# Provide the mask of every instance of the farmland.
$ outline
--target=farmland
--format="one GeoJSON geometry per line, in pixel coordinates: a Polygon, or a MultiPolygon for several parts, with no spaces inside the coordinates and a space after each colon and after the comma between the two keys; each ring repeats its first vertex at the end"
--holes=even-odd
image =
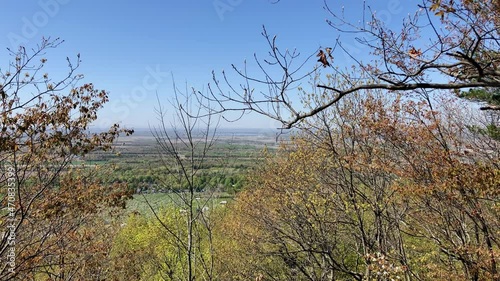
{"type": "MultiPolygon", "coordinates": [[[[143,210],[147,206],[143,198],[149,198],[154,205],[160,202],[170,201],[171,196],[167,193],[183,191],[170,187],[163,176],[167,173],[167,168],[164,163],[156,140],[150,132],[145,130],[139,130],[131,136],[121,137],[115,144],[112,151],[96,151],[89,154],[84,158],[79,158],[74,164],[98,165],[108,167],[111,173],[106,174],[101,180],[108,183],[127,183],[128,187],[136,194],[129,204],[133,210],[143,210]]],[[[231,196],[241,189],[244,183],[246,173],[261,161],[263,149],[270,151],[277,149],[278,143],[274,131],[256,130],[221,130],[213,148],[209,151],[199,170],[199,188],[200,196],[209,196],[203,194],[206,185],[211,187],[210,196],[215,192],[217,197],[223,197],[231,196]]],[[[189,153],[179,148],[180,154],[189,153]]]]}

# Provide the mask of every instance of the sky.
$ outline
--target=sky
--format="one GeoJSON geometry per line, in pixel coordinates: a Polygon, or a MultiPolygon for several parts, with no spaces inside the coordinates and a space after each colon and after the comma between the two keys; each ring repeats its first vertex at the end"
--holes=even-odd
{"type": "MultiPolygon", "coordinates": [[[[0,67],[6,67],[11,59],[6,50],[7,46],[15,50],[20,45],[33,48],[43,37],[60,38],[65,42],[55,49],[49,50],[47,68],[51,78],[55,79],[64,75],[64,65],[66,57],[75,58],[77,54],[81,55],[82,64],[78,71],[86,76],[81,82],[91,82],[99,89],[109,91],[110,101],[100,113],[96,126],[104,127],[116,122],[127,128],[145,128],[158,122],[154,109],[158,107],[157,95],[162,104],[168,106],[174,94],[172,85],[174,81],[179,88],[192,87],[203,91],[212,80],[212,71],[219,75],[224,69],[237,85],[241,80],[231,69],[231,63],[241,68],[245,60],[251,61],[255,53],[260,58],[265,58],[269,48],[261,33],[264,25],[270,35],[276,35],[281,49],[297,49],[304,58],[316,51],[320,47],[332,46],[339,35],[325,21],[331,17],[324,9],[324,0],[282,0],[277,3],[269,0],[122,0],[85,0],[3,0],[0,21],[0,67]]],[[[387,1],[367,0],[368,4],[390,25],[396,24],[410,11],[414,11],[416,6],[404,0],[391,0],[387,1]]],[[[344,9],[345,15],[354,22],[362,20],[363,0],[327,0],[331,8],[339,12],[344,9]]],[[[264,128],[276,129],[280,125],[264,117],[251,114],[234,123],[222,123],[221,127],[264,128]]],[[[365,56],[367,51],[355,43],[354,38],[343,35],[346,46],[351,46],[354,54],[365,56]]],[[[347,66],[346,58],[336,58],[336,63],[347,66]]],[[[312,69],[316,63],[313,59],[312,64],[305,66],[312,69]]]]}

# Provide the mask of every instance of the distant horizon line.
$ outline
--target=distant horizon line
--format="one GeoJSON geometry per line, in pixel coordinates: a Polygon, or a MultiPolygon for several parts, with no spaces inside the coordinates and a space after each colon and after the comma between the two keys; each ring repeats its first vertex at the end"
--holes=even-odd
{"type": "MultiPolygon", "coordinates": [[[[265,130],[269,131],[280,130],[282,129],[277,127],[276,128],[262,127],[230,127],[220,126],[215,129],[220,130],[265,130]]],[[[117,124],[122,128],[132,129],[138,131],[151,131],[149,130],[156,128],[154,127],[148,127],[134,126],[121,124],[117,124]]],[[[90,130],[106,130],[111,127],[92,126],[91,125],[90,130]]],[[[168,129],[172,129],[175,127],[171,127],[168,129]]],[[[212,126],[212,128],[216,128],[214,127],[212,126]]],[[[288,129],[284,129],[282,130],[286,130],[288,129]]]]}
{"type": "MultiPolygon", "coordinates": [[[[290,129],[272,128],[252,127],[218,127],[215,129],[220,130],[231,130],[246,131],[244,130],[254,131],[258,130],[263,131],[280,131],[278,130],[290,131],[290,129]]],[[[135,131],[142,131],[140,132],[148,131],[152,131],[150,130],[155,128],[154,127],[148,128],[150,127],[142,127],[126,126],[119,124],[121,129],[122,128],[131,129],[135,131]]],[[[93,131],[103,131],[109,129],[108,127],[91,127],[90,130],[93,131]]],[[[174,129],[174,127],[171,127],[167,129],[174,129]]]]}
{"type": "MultiPolygon", "coordinates": [[[[259,135],[263,136],[287,134],[295,131],[294,129],[290,129],[282,130],[279,128],[274,129],[268,128],[245,128],[223,127],[219,127],[217,130],[216,135],[219,134],[224,136],[233,135],[237,135],[241,136],[246,135],[252,135],[256,136],[259,135]]],[[[150,128],[139,127],[139,128],[128,127],[124,127],[124,128],[133,130],[135,132],[130,136],[137,136],[152,135],[153,133],[150,128]]],[[[107,129],[103,128],[90,128],[88,132],[95,133],[99,133],[107,131],[107,129]]],[[[174,128],[167,128],[170,132],[174,130],[174,128]]]]}

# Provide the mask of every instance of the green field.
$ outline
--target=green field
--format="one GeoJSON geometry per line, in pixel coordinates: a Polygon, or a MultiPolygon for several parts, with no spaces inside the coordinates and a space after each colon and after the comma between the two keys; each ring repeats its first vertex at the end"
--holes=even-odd
{"type": "MultiPolygon", "coordinates": [[[[180,198],[176,193],[182,192],[186,190],[168,171],[168,164],[164,162],[156,140],[150,132],[142,131],[126,137],[120,137],[111,151],[96,151],[72,163],[76,165],[97,165],[106,167],[107,174],[100,175],[102,181],[106,183],[126,183],[130,190],[135,194],[133,199],[128,202],[127,210],[130,212],[151,213],[145,199],[157,210],[175,203],[180,198]]],[[[226,201],[240,190],[244,185],[247,173],[262,162],[263,149],[274,150],[278,146],[275,135],[258,132],[234,135],[230,132],[226,132],[217,138],[214,146],[210,149],[202,162],[194,168],[196,170],[195,189],[202,201],[208,199],[226,201]]],[[[178,154],[186,158],[190,155],[190,151],[179,146],[178,154]]],[[[195,160],[199,160],[199,153],[195,151],[195,160]]]]}
{"type": "MultiPolygon", "coordinates": [[[[132,199],[127,202],[126,213],[138,213],[145,216],[153,215],[150,205],[155,211],[159,211],[163,209],[172,207],[181,209],[182,201],[179,194],[165,193],[152,193],[150,194],[135,194],[132,199]]],[[[195,195],[195,206],[201,208],[205,206],[212,208],[216,206],[223,206],[224,202],[229,203],[233,200],[233,196],[226,193],[216,193],[212,194],[200,193],[195,195]]]]}

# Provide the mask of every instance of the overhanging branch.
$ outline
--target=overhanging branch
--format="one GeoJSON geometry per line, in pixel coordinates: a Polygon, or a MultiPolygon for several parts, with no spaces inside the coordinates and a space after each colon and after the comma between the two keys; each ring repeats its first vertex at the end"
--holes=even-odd
{"type": "MultiPolygon", "coordinates": [[[[320,106],[319,106],[308,112],[301,114],[296,114],[294,118],[285,124],[285,128],[288,129],[292,128],[295,124],[306,118],[311,117],[326,109],[336,103],[345,96],[351,93],[362,90],[379,89],[393,91],[408,91],[418,89],[461,89],[468,88],[491,87],[500,87],[500,82],[494,82],[490,83],[486,82],[469,82],[467,83],[415,83],[395,85],[393,84],[367,84],[361,85],[344,90],[324,85],[317,85],[318,88],[322,88],[327,90],[331,90],[337,93],[336,97],[320,106]]],[[[493,109],[489,107],[482,110],[493,109]]]]}

